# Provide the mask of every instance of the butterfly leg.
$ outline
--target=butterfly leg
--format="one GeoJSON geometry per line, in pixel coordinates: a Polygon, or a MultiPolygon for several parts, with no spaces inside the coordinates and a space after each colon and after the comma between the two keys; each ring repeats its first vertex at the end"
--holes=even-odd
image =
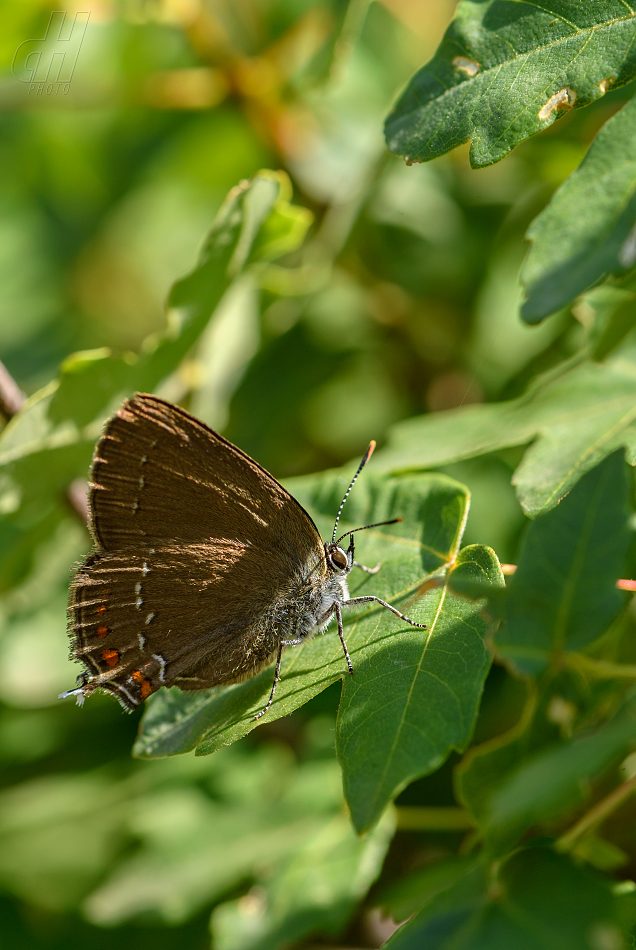
{"type": "Polygon", "coordinates": [[[336,615],[339,635],[350,675],[353,675],[354,671],[353,668],[344,636],[343,622],[342,617],[341,604],[337,601],[334,602],[334,611],[336,615]]]}
{"type": "Polygon", "coordinates": [[[272,704],[277,684],[280,678],[280,670],[283,644],[282,640],[279,644],[275,669],[274,678],[268,702],[264,708],[254,716],[254,719],[258,720],[266,713],[272,704]]]}
{"type": "Polygon", "coordinates": [[[343,602],[347,606],[373,602],[377,602],[382,606],[388,609],[401,619],[406,622],[415,627],[426,629],[428,625],[418,623],[410,619],[394,607],[376,596],[370,595],[352,598],[343,602]]]}
{"type": "Polygon", "coordinates": [[[358,568],[364,572],[372,575],[377,573],[381,567],[381,563],[378,563],[375,568],[370,568],[354,560],[352,565],[358,568]]]}

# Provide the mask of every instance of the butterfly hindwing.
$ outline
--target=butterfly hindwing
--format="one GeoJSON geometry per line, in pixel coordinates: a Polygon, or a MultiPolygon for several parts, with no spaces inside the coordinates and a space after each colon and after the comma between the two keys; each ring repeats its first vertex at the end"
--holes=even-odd
{"type": "Polygon", "coordinates": [[[132,709],[163,685],[194,689],[240,680],[253,674],[269,661],[278,644],[275,622],[276,604],[284,602],[285,590],[260,605],[256,615],[237,594],[236,587],[250,570],[242,546],[228,542],[202,546],[172,546],[144,551],[91,555],[79,570],[71,588],[69,625],[73,640],[73,656],[84,663],[90,678],[89,692],[98,687],[113,693],[125,707],[132,709]],[[228,574],[236,577],[228,590],[228,574]]]}

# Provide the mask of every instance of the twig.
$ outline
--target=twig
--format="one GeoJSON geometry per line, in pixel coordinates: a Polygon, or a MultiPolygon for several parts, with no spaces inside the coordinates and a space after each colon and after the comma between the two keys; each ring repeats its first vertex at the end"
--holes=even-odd
{"type": "Polygon", "coordinates": [[[17,383],[13,378],[3,363],[0,360],[0,412],[7,422],[18,412],[26,400],[26,396],[17,383]]]}
{"type": "Polygon", "coordinates": [[[558,839],[555,846],[558,850],[565,851],[571,850],[578,840],[591,832],[610,815],[631,795],[636,791],[636,774],[616,789],[590,809],[573,827],[558,839]]]}
{"type": "MultiPolygon", "coordinates": [[[[27,397],[4,365],[0,360],[0,413],[8,423],[17,414],[24,404],[27,397]]],[[[74,513],[79,516],[84,525],[88,524],[89,511],[85,484],[79,478],[70,485],[67,491],[67,498],[74,513]]]]}

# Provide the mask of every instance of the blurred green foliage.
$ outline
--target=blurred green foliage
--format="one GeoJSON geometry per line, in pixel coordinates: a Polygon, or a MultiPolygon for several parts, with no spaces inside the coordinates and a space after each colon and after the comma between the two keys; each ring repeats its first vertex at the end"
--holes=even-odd
{"type": "MultiPolygon", "coordinates": [[[[378,947],[411,913],[417,916],[391,939],[394,946],[622,950],[636,923],[634,800],[579,831],[577,822],[636,771],[632,682],[636,675],[635,612],[613,585],[636,570],[633,528],[634,397],[635,363],[631,178],[613,175],[615,200],[590,204],[589,229],[560,228],[587,200],[586,184],[619,144],[633,162],[628,109],[606,126],[633,90],[604,88],[531,139],[534,125],[515,132],[504,151],[526,138],[504,161],[475,172],[452,124],[464,121],[461,109],[445,115],[447,142],[433,162],[408,168],[385,149],[381,123],[410,75],[432,56],[456,7],[452,0],[93,0],[66,10],[91,13],[68,90],[33,90],[20,44],[46,35],[52,5],[29,0],[3,8],[0,161],[0,357],[30,399],[0,438],[0,949],[133,949],[271,950],[291,944],[378,947]],[[331,634],[284,658],[302,667],[302,696],[282,683],[269,719],[256,730],[249,713],[267,691],[270,673],[213,696],[157,695],[131,758],[139,721],[99,695],[80,710],[55,698],[74,681],[64,622],[68,573],[91,543],[66,489],[84,474],[103,419],[132,388],[152,388],[217,428],[287,483],[326,531],[338,503],[344,471],[335,471],[377,438],[381,448],[348,504],[351,522],[393,505],[407,516],[398,530],[369,538],[365,554],[386,562],[372,589],[384,596],[412,596],[432,630],[430,655],[413,634],[396,642],[393,621],[375,614],[351,622],[349,644],[361,674],[341,691],[342,657],[331,634]],[[529,232],[535,242],[526,274],[531,300],[542,290],[538,327],[519,320],[524,233],[561,185],[563,189],[529,232]],[[457,554],[445,586],[417,587],[457,554]],[[607,270],[619,275],[573,302],[571,298],[607,270]],[[520,571],[504,592],[496,556],[520,571]],[[391,711],[373,684],[390,674],[391,711]],[[214,755],[149,758],[194,747],[214,755]],[[490,597],[490,619],[467,592],[490,597]],[[602,126],[588,162],[569,179],[602,126]],[[434,466],[441,474],[395,476],[434,466]],[[525,834],[533,844],[506,854],[525,834]],[[495,637],[492,614],[507,620],[495,637]]],[[[463,2],[460,17],[506,27],[499,1],[463,2]]],[[[625,83],[633,73],[612,25],[612,61],[625,83]]],[[[493,95],[512,108],[505,71],[493,95]]],[[[481,93],[460,75],[462,104],[481,93]]],[[[585,81],[598,87],[592,50],[585,81]]],[[[434,67],[447,70],[444,46],[434,67]]],[[[563,27],[567,57],[574,41],[563,27]]],[[[589,17],[586,2],[569,5],[589,17]]]]}

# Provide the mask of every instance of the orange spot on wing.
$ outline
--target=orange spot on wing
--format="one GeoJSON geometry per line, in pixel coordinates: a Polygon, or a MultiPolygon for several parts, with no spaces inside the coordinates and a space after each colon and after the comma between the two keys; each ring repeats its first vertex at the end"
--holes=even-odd
{"type": "Polygon", "coordinates": [[[108,627],[106,626],[99,626],[97,629],[97,634],[99,637],[103,637],[107,635],[109,631],[108,627]]]}
{"type": "Polygon", "coordinates": [[[150,681],[140,670],[137,670],[132,673],[133,680],[140,685],[141,696],[144,700],[149,696],[152,691],[152,687],[150,681]]]}
{"type": "Polygon", "coordinates": [[[102,658],[107,665],[111,667],[115,666],[118,662],[120,658],[120,655],[118,651],[114,649],[104,649],[101,654],[102,658]]]}
{"type": "Polygon", "coordinates": [[[107,609],[106,605],[102,604],[95,608],[95,613],[98,614],[104,613],[107,609]]]}

